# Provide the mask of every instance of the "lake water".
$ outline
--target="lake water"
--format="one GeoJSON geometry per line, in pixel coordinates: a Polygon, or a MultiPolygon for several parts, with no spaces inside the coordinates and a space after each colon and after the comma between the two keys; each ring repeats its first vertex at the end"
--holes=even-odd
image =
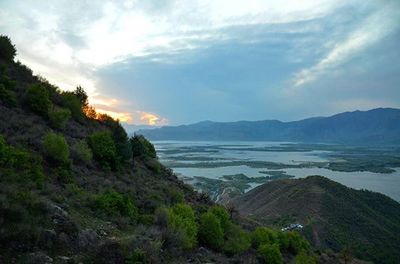
{"type": "MultiPolygon", "coordinates": [[[[243,174],[249,177],[267,176],[259,171],[271,170],[266,168],[254,168],[246,165],[230,166],[219,166],[210,168],[198,167],[192,165],[203,162],[214,163],[236,161],[265,161],[277,163],[290,164],[300,164],[314,162],[327,162],[337,159],[337,155],[332,154],[343,153],[336,147],[333,152],[327,144],[326,150],[320,146],[315,149],[302,150],[302,148],[296,148],[296,144],[287,144],[291,142],[201,142],[179,141],[153,141],[161,162],[170,167],[181,177],[188,183],[193,182],[192,177],[199,176],[215,179],[219,179],[225,175],[243,174]],[[181,164],[191,164],[192,167],[185,167],[181,164]],[[177,161],[181,166],[174,167],[177,161]]],[[[387,195],[395,200],[400,201],[400,168],[394,168],[396,172],[390,173],[377,173],[366,171],[358,171],[350,172],[334,171],[324,168],[312,167],[308,168],[286,168],[273,171],[283,171],[290,175],[300,178],[312,175],[321,175],[350,187],[357,189],[365,189],[382,193],[387,195]]],[[[250,184],[252,188],[259,184],[250,184]]]]}

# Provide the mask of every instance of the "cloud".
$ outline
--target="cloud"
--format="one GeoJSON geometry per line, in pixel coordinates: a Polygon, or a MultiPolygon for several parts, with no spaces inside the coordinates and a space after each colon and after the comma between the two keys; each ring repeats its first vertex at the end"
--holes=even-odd
{"type": "Polygon", "coordinates": [[[344,39],[339,39],[331,41],[334,43],[328,53],[314,65],[296,72],[292,81],[292,88],[303,86],[313,81],[326,74],[347,61],[352,59],[355,56],[369,47],[377,43],[396,29],[399,25],[398,21],[396,17],[400,16],[398,5],[394,4],[387,4],[369,16],[364,20],[360,22],[360,26],[353,31],[344,39]]]}
{"type": "Polygon", "coordinates": [[[144,124],[152,126],[162,126],[168,124],[168,120],[164,118],[160,118],[160,117],[154,114],[145,112],[139,112],[140,116],[140,122],[141,120],[144,124]]]}

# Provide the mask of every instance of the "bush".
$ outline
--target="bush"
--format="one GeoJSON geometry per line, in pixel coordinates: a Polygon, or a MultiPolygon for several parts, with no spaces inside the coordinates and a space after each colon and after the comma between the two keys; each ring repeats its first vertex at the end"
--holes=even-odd
{"type": "Polygon", "coordinates": [[[250,238],[249,234],[242,230],[240,226],[232,224],[230,224],[226,232],[226,240],[223,248],[226,253],[230,255],[243,253],[244,252],[249,249],[251,245],[250,238]]]}
{"type": "Polygon", "coordinates": [[[1,58],[9,62],[11,62],[13,61],[16,54],[16,50],[9,37],[4,35],[0,35],[0,58],[1,58]]]}
{"type": "Polygon", "coordinates": [[[224,207],[220,205],[216,205],[209,209],[209,213],[210,212],[216,216],[219,220],[222,228],[224,232],[227,230],[231,223],[230,224],[230,219],[228,213],[224,207]]]}
{"type": "Polygon", "coordinates": [[[79,160],[87,164],[90,163],[93,157],[93,154],[86,141],[84,140],[80,140],[74,144],[73,147],[73,151],[77,158],[79,160]]]}
{"type": "Polygon", "coordinates": [[[272,264],[282,264],[283,262],[282,254],[281,253],[279,249],[279,245],[277,244],[264,244],[259,247],[258,252],[260,255],[260,256],[265,263],[272,264]]]}
{"type": "Polygon", "coordinates": [[[99,114],[98,116],[98,120],[108,127],[111,132],[116,146],[117,152],[118,157],[122,160],[129,160],[132,156],[132,148],[125,130],[121,125],[119,121],[115,120],[111,117],[105,114],[99,114]]]}
{"type": "Polygon", "coordinates": [[[305,251],[301,251],[295,258],[295,264],[317,264],[317,260],[316,257],[308,255],[305,251]]]}
{"type": "Polygon", "coordinates": [[[71,111],[68,109],[58,107],[54,107],[53,109],[49,111],[48,115],[52,126],[55,128],[61,129],[65,127],[66,123],[67,123],[71,116],[71,111]]]}
{"type": "Polygon", "coordinates": [[[55,161],[61,163],[65,164],[69,162],[69,153],[70,155],[69,147],[65,139],[61,134],[57,134],[52,132],[50,132],[46,134],[46,135],[43,142],[43,145],[45,153],[50,159],[55,161]]]}
{"type": "Polygon", "coordinates": [[[278,239],[277,232],[271,229],[264,227],[258,227],[252,232],[251,236],[252,244],[254,248],[258,248],[260,245],[265,244],[270,244],[277,243],[278,241],[278,239]]]}
{"type": "Polygon", "coordinates": [[[82,105],[79,97],[73,92],[63,92],[61,95],[62,105],[70,110],[72,115],[73,119],[80,122],[83,121],[85,116],[82,109],[82,105]]]}
{"type": "Polygon", "coordinates": [[[209,212],[202,214],[200,219],[199,234],[198,233],[199,241],[200,243],[215,250],[219,250],[222,248],[224,241],[224,235],[223,230],[221,226],[220,221],[217,216],[216,216],[210,212],[209,212]]]}
{"type": "Polygon", "coordinates": [[[43,116],[46,116],[52,104],[51,100],[50,100],[48,91],[45,87],[40,84],[33,84],[27,89],[26,100],[27,104],[31,110],[43,116]]]}
{"type": "MultiPolygon", "coordinates": [[[[22,181],[25,183],[29,180],[34,182],[37,188],[42,188],[45,180],[45,178],[41,164],[41,159],[22,149],[18,149],[14,147],[7,145],[3,137],[0,134],[0,169],[11,169],[11,171],[18,171],[18,177],[13,177],[13,180],[22,181]]],[[[12,174],[8,172],[7,174],[12,174]]]]}
{"type": "Polygon", "coordinates": [[[7,89],[6,88],[3,83],[2,85],[0,82],[0,101],[4,103],[7,106],[12,107],[16,106],[16,97],[15,92],[7,89]]]}
{"type": "Polygon", "coordinates": [[[172,232],[180,234],[180,246],[184,249],[191,249],[197,245],[197,235],[198,227],[196,221],[195,215],[193,209],[189,205],[183,204],[178,204],[168,210],[168,227],[172,232]]]}
{"type": "Polygon", "coordinates": [[[109,167],[116,168],[116,147],[110,132],[106,131],[102,131],[100,132],[96,132],[92,134],[89,138],[89,145],[92,151],[95,158],[104,166],[109,167]]]}
{"type": "Polygon", "coordinates": [[[142,135],[135,135],[129,139],[130,142],[132,150],[132,154],[134,158],[136,157],[155,158],[157,157],[155,149],[153,145],[142,135]]]}
{"type": "Polygon", "coordinates": [[[136,220],[138,216],[138,208],[136,207],[132,198],[126,195],[121,194],[113,190],[109,190],[104,193],[100,195],[94,196],[95,205],[96,209],[101,211],[110,216],[123,216],[128,217],[132,220],[136,220]]]}
{"type": "Polygon", "coordinates": [[[308,241],[303,238],[298,232],[292,231],[293,232],[289,232],[285,233],[286,236],[288,241],[288,245],[287,249],[292,253],[295,254],[295,255],[304,250],[304,251],[308,251],[308,250],[310,247],[308,241]]]}

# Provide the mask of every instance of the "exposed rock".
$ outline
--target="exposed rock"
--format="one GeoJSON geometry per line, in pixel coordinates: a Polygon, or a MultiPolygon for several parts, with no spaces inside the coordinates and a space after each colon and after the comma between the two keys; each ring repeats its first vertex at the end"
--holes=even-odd
{"type": "Polygon", "coordinates": [[[30,264],[49,264],[53,263],[53,259],[42,252],[34,252],[29,254],[29,258],[27,263],[30,264]]]}
{"type": "Polygon", "coordinates": [[[78,235],[78,246],[80,250],[87,250],[91,248],[95,247],[99,244],[100,238],[100,236],[93,230],[88,229],[81,231],[78,235]]]}

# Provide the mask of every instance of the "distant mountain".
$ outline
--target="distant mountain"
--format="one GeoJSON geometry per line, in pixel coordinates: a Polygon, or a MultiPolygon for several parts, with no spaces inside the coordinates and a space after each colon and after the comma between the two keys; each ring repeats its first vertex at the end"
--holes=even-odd
{"type": "Polygon", "coordinates": [[[363,190],[355,190],[320,176],[310,176],[304,179],[286,180],[279,180],[264,184],[235,199],[233,203],[240,213],[251,217],[266,224],[274,224],[280,226],[284,226],[290,223],[299,223],[305,226],[303,232],[313,243],[316,248],[328,248],[340,250],[347,246],[353,254],[359,258],[372,260],[376,263],[397,263],[400,258],[400,204],[386,196],[381,194],[363,190]]]}
{"type": "Polygon", "coordinates": [[[346,143],[365,144],[363,143],[380,144],[400,144],[400,109],[384,108],[379,108],[367,111],[358,111],[341,113],[328,117],[318,117],[290,122],[283,122],[276,120],[252,121],[224,122],[219,122],[205,121],[189,125],[173,126],[168,126],[151,130],[140,130],[136,133],[142,134],[152,140],[214,140],[247,141],[290,141],[313,142],[346,143]]]}
{"type": "Polygon", "coordinates": [[[127,133],[128,135],[132,135],[138,131],[141,130],[147,130],[152,129],[159,128],[158,126],[142,125],[138,125],[123,123],[121,123],[123,127],[127,133]]]}

